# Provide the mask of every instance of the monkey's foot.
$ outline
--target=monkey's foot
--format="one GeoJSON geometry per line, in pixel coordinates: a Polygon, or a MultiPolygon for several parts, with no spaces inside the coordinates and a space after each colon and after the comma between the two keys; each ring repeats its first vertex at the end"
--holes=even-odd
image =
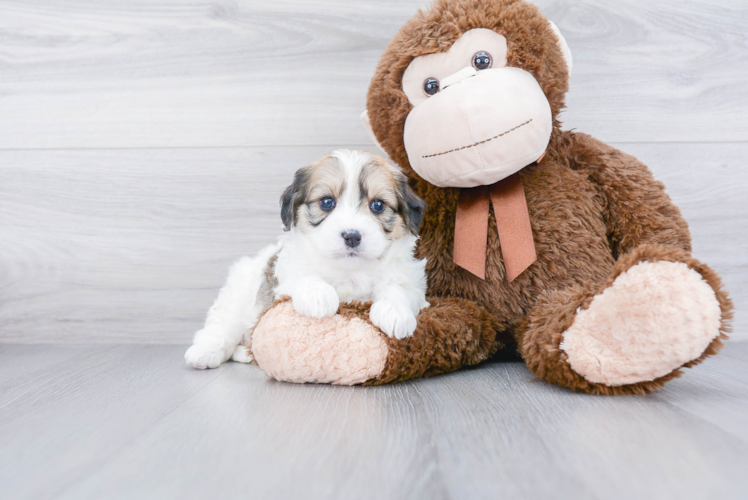
{"type": "Polygon", "coordinates": [[[644,394],[660,389],[665,383],[681,374],[681,368],[693,366],[719,351],[730,327],[733,306],[716,273],[682,249],[657,245],[642,245],[617,260],[606,283],[576,285],[564,290],[549,291],[539,297],[530,314],[520,338],[520,351],[532,372],[543,380],[575,390],[599,394],[644,394]]]}
{"type": "Polygon", "coordinates": [[[721,315],[720,305],[714,291],[701,275],[682,262],[640,262],[619,275],[610,286],[594,297],[588,308],[579,310],[572,325],[564,334],[560,348],[568,355],[568,362],[572,369],[590,382],[618,386],[653,380],[668,374],[700,356],[720,333],[721,315]]]}

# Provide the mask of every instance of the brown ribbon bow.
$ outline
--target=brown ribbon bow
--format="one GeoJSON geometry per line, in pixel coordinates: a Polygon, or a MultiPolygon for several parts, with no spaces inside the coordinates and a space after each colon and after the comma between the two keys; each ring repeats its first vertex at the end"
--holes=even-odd
{"type": "Polygon", "coordinates": [[[522,181],[518,172],[492,185],[461,189],[456,215],[453,259],[456,264],[482,279],[485,279],[489,203],[493,204],[501,249],[508,279],[510,283],[537,259],[537,258],[522,181]]]}

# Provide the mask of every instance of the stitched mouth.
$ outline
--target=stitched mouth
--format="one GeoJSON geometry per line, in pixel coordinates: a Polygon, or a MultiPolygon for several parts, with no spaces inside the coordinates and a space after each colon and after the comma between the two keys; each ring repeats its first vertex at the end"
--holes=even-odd
{"type": "Polygon", "coordinates": [[[422,156],[422,158],[427,158],[434,157],[447,154],[474,147],[491,141],[495,139],[499,138],[512,132],[532,122],[532,119],[529,120],[506,131],[484,140],[475,143],[450,150],[444,152],[427,155],[422,156]]]}

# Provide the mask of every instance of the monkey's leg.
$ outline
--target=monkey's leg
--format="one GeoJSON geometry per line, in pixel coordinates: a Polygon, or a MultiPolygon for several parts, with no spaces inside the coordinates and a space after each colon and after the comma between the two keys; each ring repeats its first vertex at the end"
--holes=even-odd
{"type": "Polygon", "coordinates": [[[457,298],[428,298],[431,306],[420,311],[417,318],[418,324],[413,336],[400,340],[387,338],[389,353],[383,372],[376,378],[367,382],[367,385],[376,385],[435,375],[455,371],[465,366],[474,365],[486,360],[503,346],[497,338],[497,333],[506,329],[504,325],[485,309],[474,302],[457,298]]]}
{"type": "Polygon", "coordinates": [[[528,316],[525,328],[519,336],[520,352],[531,370],[543,380],[579,391],[602,394],[643,394],[659,389],[666,382],[680,375],[680,368],[693,366],[719,350],[729,328],[732,305],[716,273],[681,249],[657,245],[643,245],[618,259],[606,283],[549,292],[540,298],[528,316]]]}

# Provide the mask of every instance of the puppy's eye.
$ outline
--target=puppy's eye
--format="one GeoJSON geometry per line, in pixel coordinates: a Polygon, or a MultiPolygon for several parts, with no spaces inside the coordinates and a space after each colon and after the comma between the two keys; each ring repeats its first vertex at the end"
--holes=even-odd
{"type": "Polygon", "coordinates": [[[477,70],[482,70],[490,68],[492,64],[492,60],[491,55],[483,51],[478,51],[473,57],[472,63],[473,67],[477,70]]]}
{"type": "Polygon", "coordinates": [[[319,205],[320,203],[320,208],[325,211],[330,211],[334,209],[336,204],[334,199],[331,197],[325,197],[320,200],[319,205]]]}
{"type": "Polygon", "coordinates": [[[384,202],[381,200],[375,200],[370,203],[370,208],[373,212],[378,214],[383,212],[386,206],[384,202]]]}
{"type": "Polygon", "coordinates": [[[424,93],[429,96],[431,96],[439,92],[439,88],[440,84],[438,79],[431,77],[425,80],[423,85],[424,93]]]}

